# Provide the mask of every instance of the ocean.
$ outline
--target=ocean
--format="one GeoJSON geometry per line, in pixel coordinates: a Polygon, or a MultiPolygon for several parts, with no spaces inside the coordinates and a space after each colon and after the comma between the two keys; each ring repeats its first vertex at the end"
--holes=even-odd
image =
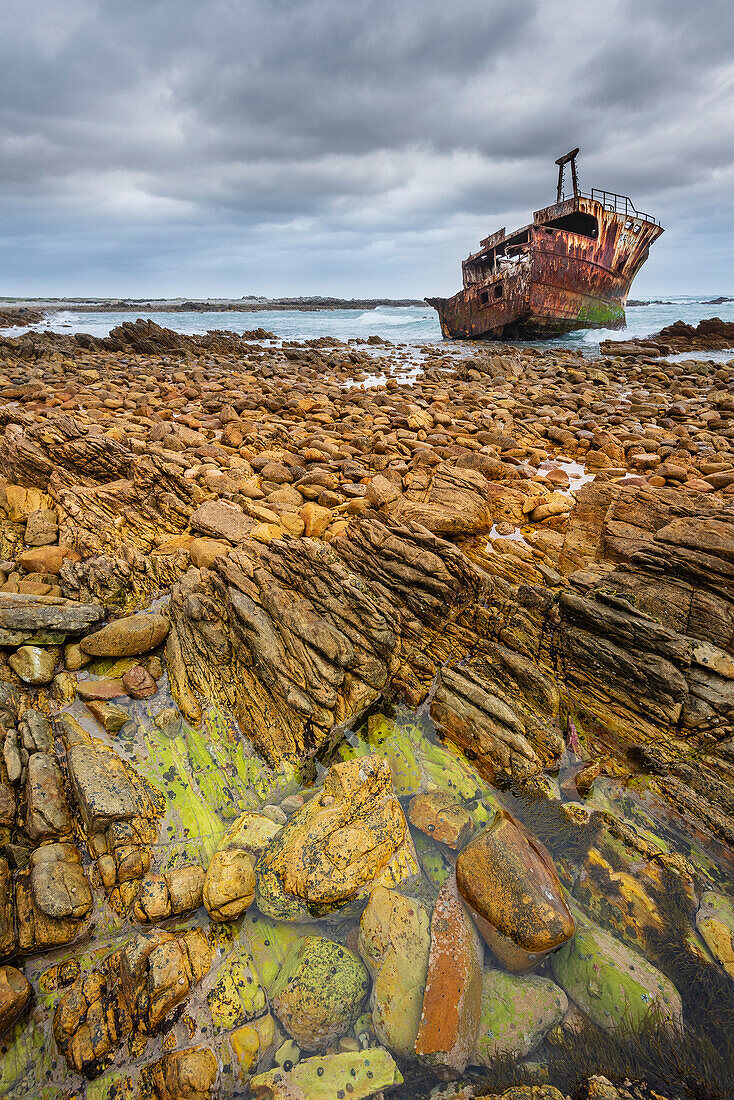
{"type": "MultiPolygon", "coordinates": [[[[434,308],[426,307],[379,307],[373,310],[274,311],[148,312],[142,309],[122,312],[75,312],[67,310],[50,313],[44,324],[31,326],[31,330],[49,330],[66,333],[83,332],[105,337],[114,326],[139,317],[149,317],[160,325],[183,333],[198,334],[214,329],[242,332],[262,327],[284,340],[304,340],[326,336],[346,340],[377,335],[394,343],[412,345],[443,342],[434,308]]],[[[734,300],[711,306],[704,297],[683,296],[645,305],[628,307],[626,328],[613,330],[581,330],[541,345],[578,348],[590,354],[597,352],[601,340],[637,338],[648,336],[679,319],[695,325],[701,319],[715,316],[734,322],[734,300]]],[[[15,328],[2,331],[5,336],[20,335],[29,328],[15,328]]]]}

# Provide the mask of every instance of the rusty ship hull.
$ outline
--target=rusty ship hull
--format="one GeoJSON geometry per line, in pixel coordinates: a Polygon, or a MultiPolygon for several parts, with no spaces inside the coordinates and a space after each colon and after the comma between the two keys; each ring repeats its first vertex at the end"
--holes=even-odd
{"type": "Polygon", "coordinates": [[[480,250],[462,263],[464,288],[452,297],[425,299],[438,310],[443,335],[448,338],[481,339],[544,339],[582,328],[616,328],[625,325],[625,305],[633,279],[647,258],[650,246],[664,230],[648,215],[639,213],[625,196],[595,191],[588,196],[577,194],[534,213],[533,223],[508,235],[503,229],[482,241],[480,250]]]}

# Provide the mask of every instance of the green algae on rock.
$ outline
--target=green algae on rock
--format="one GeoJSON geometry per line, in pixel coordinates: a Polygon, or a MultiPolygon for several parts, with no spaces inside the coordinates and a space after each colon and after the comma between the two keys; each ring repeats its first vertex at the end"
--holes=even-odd
{"type": "Polygon", "coordinates": [[[215,1031],[229,1031],[264,1014],[267,1009],[267,1001],[265,992],[261,985],[251,956],[245,952],[232,951],[218,968],[215,986],[207,994],[207,1002],[212,1018],[215,1031]]]}
{"type": "Polygon", "coordinates": [[[277,921],[261,914],[253,907],[246,912],[241,921],[241,936],[255,962],[255,968],[269,993],[280,974],[285,959],[292,947],[307,936],[320,936],[324,930],[316,923],[307,924],[277,921]]]}
{"type": "Polygon", "coordinates": [[[516,976],[497,969],[485,968],[482,980],[482,1006],[478,1035],[471,1061],[490,1067],[494,1060],[502,1056],[523,1058],[534,1050],[542,1041],[547,1032],[559,1022],[568,1008],[568,999],[563,990],[550,979],[535,975],[516,976]]]}
{"type": "Polygon", "coordinates": [[[610,1031],[620,1028],[637,1029],[652,1015],[672,1027],[680,1027],[682,1019],[681,998],[673,983],[642,955],[577,913],[576,935],[551,957],[551,965],[555,979],[574,1003],[600,1028],[610,1031]]]}
{"type": "Polygon", "coordinates": [[[353,1100],[364,1100],[383,1090],[402,1083],[403,1078],[395,1062],[388,1051],[378,1047],[359,1052],[348,1052],[309,1058],[299,1062],[288,1071],[278,1068],[250,1079],[250,1089],[255,1100],[336,1100],[347,1095],[353,1100]]]}
{"type": "Polygon", "coordinates": [[[277,979],[269,989],[271,1005],[278,1019],[303,1050],[321,1050],[350,1029],[359,1015],[369,987],[369,976],[360,958],[342,945],[320,937],[308,936],[295,943],[287,954],[277,979]]]}
{"type": "Polygon", "coordinates": [[[427,974],[430,945],[430,914],[421,904],[394,891],[376,886],[361,917],[358,944],[360,954],[372,977],[370,1001],[374,1031],[378,1039],[397,1055],[404,1058],[415,1058],[415,1042],[420,1022],[427,974]]]}

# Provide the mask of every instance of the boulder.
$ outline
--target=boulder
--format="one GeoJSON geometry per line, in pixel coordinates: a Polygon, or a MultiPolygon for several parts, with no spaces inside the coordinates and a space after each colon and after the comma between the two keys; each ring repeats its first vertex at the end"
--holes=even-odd
{"type": "Polygon", "coordinates": [[[415,1051],[420,1060],[437,1069],[462,1073],[468,1064],[476,1043],[481,1014],[483,947],[468,913],[459,895],[455,875],[448,875],[436,903],[431,922],[431,940],[427,981],[415,1051]]]}
{"type": "Polygon", "coordinates": [[[568,1000],[563,990],[548,978],[532,975],[516,976],[500,970],[486,968],[483,972],[481,1018],[476,1045],[471,1061],[491,1068],[493,1062],[499,1057],[524,1058],[540,1045],[548,1031],[560,1022],[568,1007],[568,1000]]]}
{"type": "Polygon", "coordinates": [[[102,606],[92,603],[87,604],[52,596],[40,596],[4,592],[0,594],[0,644],[6,645],[21,644],[23,640],[29,639],[40,632],[49,632],[62,634],[74,634],[86,630],[104,618],[105,611],[102,606]]]}
{"type": "Polygon", "coordinates": [[[38,848],[31,854],[30,884],[34,903],[40,911],[55,920],[70,918],[77,920],[84,918],[91,909],[93,900],[91,891],[82,867],[81,858],[76,848],[71,843],[51,843],[38,848]]]}
{"type": "Polygon", "coordinates": [[[334,765],[327,774],[321,791],[292,815],[283,829],[272,841],[256,864],[258,907],[265,913],[281,920],[309,920],[335,911],[379,885],[390,887],[409,881],[419,872],[415,851],[401,806],[392,789],[390,767],[384,758],[371,755],[334,765]]]}
{"type": "Polygon", "coordinates": [[[141,1075],[145,1087],[150,1083],[151,1091],[145,1094],[155,1096],[156,1100],[206,1100],[215,1095],[219,1074],[217,1059],[209,1047],[197,1047],[166,1054],[151,1066],[144,1069],[141,1075]]]}
{"type": "Polygon", "coordinates": [[[247,952],[234,950],[229,952],[217,971],[216,982],[207,995],[207,1003],[215,1031],[228,1031],[263,1015],[267,1010],[267,997],[254,966],[252,958],[247,952]]]}
{"type": "Polygon", "coordinates": [[[26,683],[36,686],[41,686],[50,683],[53,678],[55,669],[59,659],[59,648],[55,646],[47,647],[24,645],[8,658],[8,662],[13,671],[26,683]]]}
{"type": "Polygon", "coordinates": [[[270,991],[271,1006],[279,1021],[303,1050],[322,1050],[350,1029],[359,1015],[369,987],[368,973],[358,956],[339,944],[320,937],[310,936],[301,939],[289,949],[277,979],[270,991]]]}
{"type": "Polygon", "coordinates": [[[516,972],[524,972],[532,968],[545,954],[556,949],[573,935],[574,923],[552,860],[544,846],[527,832],[508,812],[503,810],[497,813],[493,822],[470,842],[457,857],[456,874],[459,891],[470,907],[482,936],[505,967],[516,972]]]}
{"type": "Polygon", "coordinates": [[[131,1012],[143,1029],[150,1030],[156,1027],[173,1008],[187,998],[192,987],[198,984],[211,967],[212,950],[205,933],[202,929],[196,928],[176,936],[160,930],[135,936],[125,945],[120,958],[120,985],[131,1012]]]}
{"type": "Polygon", "coordinates": [[[35,547],[47,546],[56,543],[58,536],[58,519],[55,511],[51,509],[38,509],[30,513],[26,526],[25,535],[25,541],[28,546],[35,547]]]}
{"type": "Polygon", "coordinates": [[[415,1043],[421,1016],[427,975],[430,946],[430,914],[422,904],[398,893],[378,886],[372,892],[360,921],[358,950],[372,977],[370,1005],[376,1037],[399,1057],[415,1058],[415,1043]]]}
{"type": "Polygon", "coordinates": [[[157,690],[157,683],[150,674],[142,665],[138,665],[124,673],[121,679],[127,694],[136,699],[140,699],[147,698],[155,694],[157,690]]]}
{"type": "Polygon", "coordinates": [[[255,863],[271,841],[280,831],[282,826],[263,814],[244,812],[233,823],[223,837],[207,868],[203,894],[204,903],[211,918],[215,920],[232,920],[247,910],[254,899],[255,885],[255,863]]]}
{"type": "Polygon", "coordinates": [[[638,1029],[652,1013],[673,1027],[680,1027],[682,1015],[681,998],[673,983],[641,954],[621,942],[592,922],[577,914],[576,935],[550,958],[553,974],[568,996],[594,1023],[605,1031],[638,1029]]]}
{"type": "Polygon", "coordinates": [[[146,653],[160,645],[165,639],[169,631],[170,625],[168,618],[159,614],[139,613],[114,620],[95,633],[84,638],[80,644],[83,651],[95,657],[118,657],[135,656],[146,653]]]}
{"type": "Polygon", "coordinates": [[[141,880],[140,889],[133,905],[133,912],[136,919],[143,923],[154,922],[183,914],[199,908],[202,903],[202,895],[204,879],[204,870],[199,864],[183,865],[165,873],[150,873],[141,880]]]}
{"type": "Polygon", "coordinates": [[[256,521],[246,515],[239,506],[223,500],[210,500],[203,503],[193,512],[190,518],[191,529],[215,540],[225,540],[229,543],[236,544],[245,540],[256,525],[256,521]]]}
{"type": "Polygon", "coordinates": [[[27,809],[26,828],[30,839],[36,843],[71,834],[72,823],[65,792],[65,781],[55,757],[47,752],[35,752],[29,758],[27,779],[25,788],[27,809]]]}
{"type": "Polygon", "coordinates": [[[412,799],[409,806],[408,815],[411,824],[433,839],[446,844],[454,850],[464,847],[474,831],[474,826],[471,816],[461,803],[446,792],[439,789],[417,794],[412,799]]]}
{"type": "Polygon", "coordinates": [[[256,883],[253,857],[248,852],[235,848],[220,850],[214,853],[207,869],[203,887],[203,901],[212,920],[219,921],[233,920],[247,910],[254,900],[256,883]]]}
{"type": "Polygon", "coordinates": [[[65,561],[78,561],[82,558],[74,549],[68,546],[54,545],[43,545],[25,551],[18,556],[18,564],[27,572],[51,574],[58,575],[65,561]]]}
{"type": "Polygon", "coordinates": [[[32,992],[32,987],[21,971],[10,965],[0,966],[0,1037],[18,1020],[30,1000],[32,992]]]}
{"type": "Polygon", "coordinates": [[[338,1053],[301,1060],[289,1070],[277,1067],[250,1080],[250,1091],[254,1100],[335,1100],[342,1095],[353,1100],[364,1100],[403,1082],[403,1078],[395,1062],[388,1051],[378,1047],[363,1051],[338,1053]]]}

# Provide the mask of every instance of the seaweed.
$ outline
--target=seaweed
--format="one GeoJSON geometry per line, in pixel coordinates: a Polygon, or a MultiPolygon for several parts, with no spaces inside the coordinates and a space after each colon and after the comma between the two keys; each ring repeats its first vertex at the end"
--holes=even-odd
{"type": "Polygon", "coordinates": [[[603,1075],[613,1082],[638,1081],[665,1096],[682,1100],[730,1100],[734,1095],[734,1035],[731,1031],[718,1043],[702,1031],[699,1023],[683,1030],[671,1029],[651,1014],[638,1030],[617,1029],[613,1032],[605,1032],[588,1023],[577,1032],[564,1038],[563,1044],[550,1050],[547,1064],[549,1079],[560,1090],[572,1096],[585,1095],[581,1090],[585,1081],[592,1075],[603,1075]]]}

